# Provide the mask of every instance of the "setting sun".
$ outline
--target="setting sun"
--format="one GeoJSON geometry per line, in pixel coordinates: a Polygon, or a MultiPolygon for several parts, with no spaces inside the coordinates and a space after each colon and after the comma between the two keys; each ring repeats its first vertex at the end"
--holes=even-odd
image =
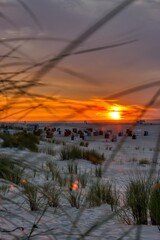
{"type": "Polygon", "coordinates": [[[110,111],[110,117],[115,120],[117,120],[121,119],[120,112],[116,111],[112,111],[111,113],[110,111]]]}
{"type": "Polygon", "coordinates": [[[122,107],[120,106],[112,106],[109,110],[108,114],[110,119],[115,120],[121,120],[121,115],[122,107]]]}

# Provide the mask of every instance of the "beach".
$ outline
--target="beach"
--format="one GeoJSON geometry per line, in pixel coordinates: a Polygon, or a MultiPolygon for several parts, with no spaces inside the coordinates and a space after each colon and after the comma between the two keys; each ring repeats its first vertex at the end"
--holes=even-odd
{"type": "MultiPolygon", "coordinates": [[[[74,124],[70,123],[48,124],[47,128],[54,129],[53,137],[46,138],[46,130],[42,134],[43,136],[38,146],[38,152],[32,152],[26,149],[21,150],[14,148],[0,148],[0,152],[1,156],[11,157],[17,162],[22,161],[30,168],[25,170],[25,179],[30,182],[40,187],[45,183],[50,182],[56,184],[53,180],[47,168],[47,162],[52,161],[58,168],[62,176],[69,176],[68,169],[68,165],[71,160],[62,160],[60,152],[63,147],[76,146],[86,150],[94,150],[104,155],[104,161],[102,165],[102,175],[101,179],[104,183],[110,181],[120,195],[120,202],[123,201],[122,197],[126,190],[127,185],[131,179],[136,179],[140,176],[146,179],[153,178],[159,180],[160,164],[159,148],[158,141],[160,126],[159,124],[144,124],[140,125],[122,124],[95,124],[78,123],[74,124]],[[71,131],[70,136],[65,136],[66,129],[71,131]],[[78,130],[84,131],[83,137],[78,134],[78,130]],[[130,137],[127,133],[128,129],[133,132],[130,137]],[[85,132],[86,129],[90,129],[89,133],[85,132]],[[82,144],[88,143],[87,147],[82,144]],[[109,136],[104,134],[109,133],[109,136]]],[[[42,204],[41,208],[36,211],[31,211],[24,195],[23,196],[21,186],[16,186],[14,183],[5,193],[1,190],[0,221],[1,223],[0,230],[11,230],[17,227],[23,227],[23,231],[20,229],[10,232],[1,231],[0,240],[21,239],[27,239],[30,233],[34,222],[36,226],[33,230],[32,239],[47,239],[111,239],[126,239],[159,240],[160,234],[157,226],[152,226],[149,218],[148,225],[136,225],[132,223],[128,225],[112,211],[109,204],[104,204],[94,207],[88,207],[84,199],[80,199],[79,207],[71,207],[68,201],[68,186],[56,186],[61,190],[60,205],[57,207],[48,207],[44,212],[44,205],[42,204]]],[[[88,183],[86,187],[81,189],[83,197],[92,184],[98,179],[95,175],[95,170],[99,165],[94,164],[90,161],[83,159],[74,159],[74,163],[76,163],[79,173],[86,173],[88,177],[88,183]]],[[[78,174],[73,172],[72,176],[74,180],[78,180],[78,174]]],[[[5,183],[1,179],[1,186],[5,183]]]]}

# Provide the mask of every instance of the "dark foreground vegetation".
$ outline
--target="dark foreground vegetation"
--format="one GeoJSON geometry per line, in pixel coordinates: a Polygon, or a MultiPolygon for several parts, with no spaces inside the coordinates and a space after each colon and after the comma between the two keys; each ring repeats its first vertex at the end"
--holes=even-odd
{"type": "Polygon", "coordinates": [[[21,149],[25,149],[26,148],[32,151],[37,152],[38,150],[37,144],[39,144],[39,140],[38,137],[33,134],[29,133],[21,132],[19,132],[12,135],[13,134],[0,134],[0,138],[4,139],[3,140],[2,145],[0,146],[5,147],[13,147],[21,149]]]}

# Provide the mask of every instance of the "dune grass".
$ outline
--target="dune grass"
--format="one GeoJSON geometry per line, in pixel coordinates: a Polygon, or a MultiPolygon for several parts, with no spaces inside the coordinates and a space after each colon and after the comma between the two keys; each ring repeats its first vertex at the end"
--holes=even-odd
{"type": "Polygon", "coordinates": [[[106,203],[110,205],[112,210],[118,205],[118,196],[114,190],[114,189],[111,183],[109,182],[105,182],[97,180],[90,188],[87,197],[87,202],[88,200],[89,207],[93,207],[100,206],[103,204],[107,204],[106,203]]]}
{"type": "Polygon", "coordinates": [[[55,184],[52,182],[48,182],[44,184],[41,189],[42,197],[43,195],[44,199],[47,199],[47,204],[48,202],[49,207],[57,207],[59,206],[60,196],[60,189],[56,188],[55,184]]]}
{"type": "Polygon", "coordinates": [[[35,185],[28,182],[24,184],[23,185],[23,189],[22,193],[23,193],[27,203],[28,203],[31,211],[38,211],[40,208],[40,201],[41,197],[39,195],[38,186],[35,185]]]}
{"type": "Polygon", "coordinates": [[[99,152],[93,149],[87,150],[79,148],[81,147],[76,146],[72,145],[74,146],[66,146],[62,148],[60,154],[60,158],[63,160],[67,160],[84,159],[89,161],[96,165],[98,164],[102,164],[104,162],[105,158],[103,153],[99,153],[99,152]]]}
{"type": "Polygon", "coordinates": [[[21,149],[25,149],[26,148],[34,152],[36,152],[38,151],[38,147],[39,141],[38,137],[33,134],[29,133],[21,132],[19,132],[12,135],[13,134],[1,134],[1,136],[0,136],[3,140],[2,145],[0,146],[5,147],[13,147],[21,149]]]}
{"type": "Polygon", "coordinates": [[[151,192],[149,202],[149,210],[152,224],[155,225],[160,225],[160,182],[156,182],[155,185],[154,183],[151,189],[151,192]]]}
{"type": "Polygon", "coordinates": [[[20,161],[16,161],[14,160],[10,157],[4,156],[0,156],[0,178],[3,179],[4,179],[10,182],[18,185],[20,184],[23,177],[24,172],[25,168],[21,165],[20,161]]]}

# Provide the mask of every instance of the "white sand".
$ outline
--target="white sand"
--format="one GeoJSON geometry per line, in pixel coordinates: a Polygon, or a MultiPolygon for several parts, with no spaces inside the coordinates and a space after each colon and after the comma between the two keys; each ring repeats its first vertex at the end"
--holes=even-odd
{"type": "MultiPolygon", "coordinates": [[[[110,240],[119,239],[132,240],[132,239],[155,240],[160,240],[160,232],[156,226],[131,226],[121,223],[115,216],[111,217],[112,213],[109,205],[105,204],[100,207],[92,208],[78,209],[70,207],[67,201],[62,200],[63,206],[56,210],[53,208],[49,208],[37,225],[39,226],[35,230],[31,239],[37,240],[60,239],[67,239],[68,234],[70,234],[70,239],[81,239],[80,235],[84,233],[91,225],[105,217],[105,222],[90,233],[84,239],[106,239],[110,240]],[[78,222],[73,226],[77,216],[81,216],[78,222]],[[128,231],[128,233],[122,239],[123,234],[128,231]]],[[[160,131],[160,125],[139,125],[133,130],[137,136],[135,140],[130,137],[118,137],[116,142],[106,142],[105,136],[86,136],[85,139],[89,144],[88,149],[94,149],[104,154],[106,158],[104,165],[105,169],[103,179],[112,181],[120,192],[123,192],[127,183],[131,177],[140,174],[147,177],[152,167],[152,161],[155,153],[157,153],[157,164],[154,169],[154,175],[157,176],[160,171],[160,148],[156,147],[158,135],[160,131]],[[145,165],[139,165],[139,160],[148,160],[149,164],[145,165]],[[144,131],[148,131],[149,136],[143,136],[144,131]],[[118,149],[117,154],[114,153],[118,149]]],[[[0,199],[0,230],[6,229],[10,230],[18,226],[24,227],[24,231],[16,230],[12,235],[8,233],[0,232],[0,240],[5,240],[16,239],[15,236],[23,236],[25,240],[31,229],[33,224],[41,214],[41,211],[31,212],[21,196],[18,196],[19,191],[15,188],[6,193],[5,197],[16,202],[15,204],[4,199],[0,199]]],[[[67,167],[68,161],[61,161],[59,155],[59,150],[63,145],[44,142],[41,141],[40,148],[43,153],[32,153],[27,150],[20,151],[16,149],[12,149],[0,148],[0,154],[11,156],[18,160],[23,158],[31,167],[41,167],[45,164],[47,160],[51,159],[56,162],[59,167],[62,171],[67,167]],[[53,148],[57,153],[55,157],[44,153],[47,148],[53,148]]],[[[66,142],[68,145],[73,144],[78,145],[81,140],[78,136],[72,141],[70,136],[64,138],[63,133],[65,128],[72,129],[75,125],[61,125],[60,126],[62,133],[60,136],[57,131],[54,135],[55,139],[66,142]]],[[[120,131],[125,132],[128,126],[124,125],[113,125],[107,126],[93,125],[94,130],[98,130],[102,129],[103,131],[112,130],[115,135],[120,131]]],[[[90,176],[94,175],[95,166],[86,160],[78,159],[78,166],[82,171],[86,171],[90,176]]],[[[35,178],[30,176],[31,181],[38,184],[42,184],[47,181],[42,173],[37,173],[35,178]]],[[[81,124],[75,127],[83,129],[92,125],[81,124]]]]}

